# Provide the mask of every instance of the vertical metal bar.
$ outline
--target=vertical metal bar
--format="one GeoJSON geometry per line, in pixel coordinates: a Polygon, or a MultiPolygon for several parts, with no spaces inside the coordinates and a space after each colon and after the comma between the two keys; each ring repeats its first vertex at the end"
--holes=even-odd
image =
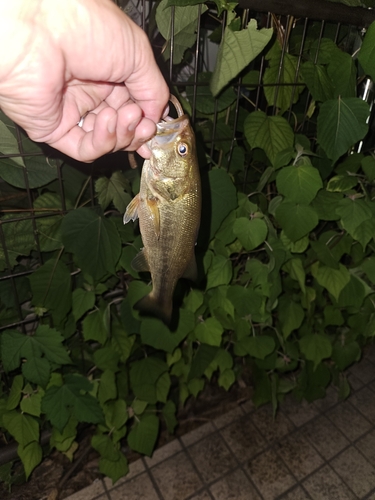
{"type": "MultiPolygon", "coordinates": [[[[285,35],[284,37],[281,56],[280,58],[279,69],[276,84],[275,83],[274,103],[273,108],[272,115],[276,115],[277,101],[279,92],[281,76],[282,69],[283,69],[285,53],[286,53],[287,39],[288,37],[285,35]]],[[[288,26],[290,21],[291,16],[287,16],[286,26],[288,26]]]]}
{"type": "Polygon", "coordinates": [[[200,24],[201,20],[201,4],[199,4],[198,8],[197,31],[197,35],[195,51],[195,55],[194,76],[193,93],[192,112],[192,122],[195,123],[196,107],[197,91],[198,77],[198,73],[200,49],[200,32],[201,28],[200,24]]]}
{"type": "Polygon", "coordinates": [[[173,67],[174,47],[174,30],[175,12],[175,8],[173,5],[171,8],[171,13],[170,44],[170,51],[169,72],[169,78],[170,82],[172,82],[173,72],[173,67]]]}
{"type": "MultiPolygon", "coordinates": [[[[263,74],[264,76],[265,57],[266,56],[262,55],[260,64],[259,75],[258,85],[256,98],[255,103],[255,110],[259,110],[259,103],[261,95],[262,86],[263,74]]],[[[271,14],[272,13],[268,12],[267,19],[266,28],[269,28],[271,23],[271,14]]]]}
{"type": "Polygon", "coordinates": [[[297,63],[295,76],[294,80],[294,84],[292,92],[290,106],[289,108],[287,120],[289,121],[291,116],[293,104],[294,97],[296,89],[296,85],[298,81],[298,78],[301,64],[303,51],[307,32],[308,18],[305,18],[304,28],[303,30],[301,44],[297,63]]]}

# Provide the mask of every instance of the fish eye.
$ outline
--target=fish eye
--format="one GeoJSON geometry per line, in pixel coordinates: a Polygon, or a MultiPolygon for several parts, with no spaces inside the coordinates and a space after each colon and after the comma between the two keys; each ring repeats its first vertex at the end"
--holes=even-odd
{"type": "Polygon", "coordinates": [[[184,143],[179,143],[177,148],[179,155],[183,157],[187,155],[188,151],[188,146],[184,143]]]}

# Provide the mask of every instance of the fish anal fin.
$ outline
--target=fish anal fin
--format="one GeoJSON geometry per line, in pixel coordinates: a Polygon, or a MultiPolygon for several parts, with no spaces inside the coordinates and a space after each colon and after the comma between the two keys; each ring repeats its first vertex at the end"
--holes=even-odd
{"type": "Polygon", "coordinates": [[[152,292],[151,293],[142,298],[134,305],[134,309],[138,310],[142,314],[154,316],[160,319],[168,326],[170,325],[172,314],[173,305],[171,301],[162,303],[158,301],[155,297],[152,292]]]}
{"type": "Polygon", "coordinates": [[[140,272],[150,272],[150,268],[147,259],[146,255],[144,250],[141,250],[134,258],[131,263],[132,266],[135,271],[140,272]]]}
{"type": "Polygon", "coordinates": [[[155,234],[158,240],[160,237],[160,214],[158,204],[158,200],[155,198],[151,197],[147,199],[147,205],[150,215],[151,220],[152,220],[155,232],[155,234]]]}
{"type": "Polygon", "coordinates": [[[125,212],[123,220],[124,224],[128,223],[131,220],[135,221],[138,217],[138,208],[140,199],[139,198],[139,194],[137,194],[128,205],[125,212]]]}
{"type": "Polygon", "coordinates": [[[197,270],[197,266],[196,262],[195,255],[193,254],[191,259],[188,264],[182,276],[184,278],[188,279],[192,281],[196,281],[197,279],[198,272],[197,270]]]}

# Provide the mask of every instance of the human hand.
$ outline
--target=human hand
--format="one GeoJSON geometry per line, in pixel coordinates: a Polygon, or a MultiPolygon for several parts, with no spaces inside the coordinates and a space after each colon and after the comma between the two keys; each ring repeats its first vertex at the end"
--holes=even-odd
{"type": "Polygon", "coordinates": [[[0,0],[0,109],[24,129],[32,140],[46,143],[77,160],[90,162],[106,153],[121,150],[136,151],[146,158],[151,156],[147,146],[143,145],[156,131],[156,123],[160,120],[169,97],[169,90],[155,62],[149,42],[144,32],[134,23],[110,0],[66,0],[60,3],[44,0],[0,0]],[[79,119],[86,114],[82,127],[78,126],[79,119]]]}

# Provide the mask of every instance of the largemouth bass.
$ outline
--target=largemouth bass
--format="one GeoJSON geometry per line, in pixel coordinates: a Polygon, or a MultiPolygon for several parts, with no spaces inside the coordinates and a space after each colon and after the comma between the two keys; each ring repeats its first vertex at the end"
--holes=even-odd
{"type": "Polygon", "coordinates": [[[183,114],[181,105],[172,95],[171,99],[178,112],[178,119],[168,118],[157,124],[157,134],[147,143],[152,153],[151,159],[145,161],[142,168],[140,191],[127,207],[124,217],[124,223],[139,218],[140,230],[144,247],[132,262],[132,267],[138,271],[150,271],[153,287],[151,292],[136,303],[134,307],[141,312],[157,316],[167,324],[171,321],[174,289],[180,277],[196,280],[197,270],[194,251],[200,222],[201,206],[201,190],[199,170],[196,152],[195,137],[187,115],[183,114]]]}

